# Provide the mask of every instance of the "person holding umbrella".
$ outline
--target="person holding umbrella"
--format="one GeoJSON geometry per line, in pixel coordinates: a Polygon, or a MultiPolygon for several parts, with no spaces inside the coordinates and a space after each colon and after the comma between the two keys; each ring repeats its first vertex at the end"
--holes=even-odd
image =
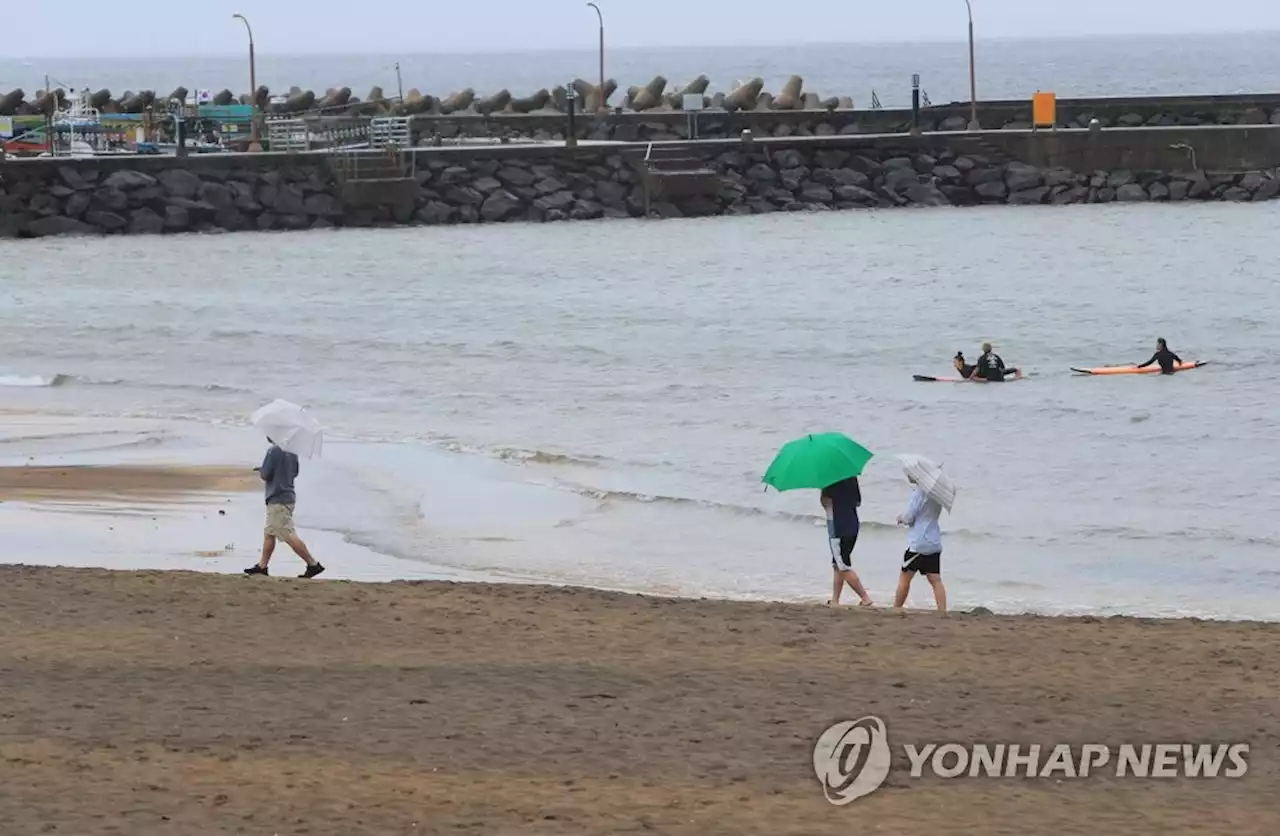
{"type": "Polygon", "coordinates": [[[828,535],[833,567],[833,592],[827,605],[838,608],[843,590],[846,585],[859,597],[861,606],[870,607],[873,603],[859,577],[852,567],[851,556],[857,541],[860,528],[858,509],[861,504],[860,486],[857,477],[851,477],[826,487],[821,492],[821,502],[827,513],[828,535]]]}
{"type": "Polygon", "coordinates": [[[851,564],[851,556],[858,536],[859,522],[857,510],[862,501],[857,479],[874,454],[839,432],[807,435],[783,446],[761,481],[777,490],[820,489],[822,504],[827,511],[829,544],[833,570],[833,593],[828,605],[837,607],[844,586],[848,585],[860,598],[863,606],[871,606],[872,602],[851,564]]]}
{"type": "Polygon", "coordinates": [[[947,595],[941,576],[942,539],[939,520],[944,506],[948,511],[952,508],[956,492],[954,484],[942,471],[941,467],[920,456],[902,456],[905,474],[914,489],[906,511],[898,517],[897,523],[908,527],[908,540],[893,606],[900,611],[904,608],[912,581],[917,573],[924,575],[933,591],[938,611],[945,616],[947,612],[947,595]]]}
{"type": "Polygon", "coordinates": [[[296,496],[294,481],[299,471],[298,450],[309,456],[318,453],[322,444],[322,431],[318,424],[297,405],[278,400],[256,412],[252,420],[254,425],[265,432],[270,446],[260,467],[255,468],[264,483],[266,514],[263,549],[259,562],[243,571],[247,575],[269,576],[268,565],[278,540],[284,540],[305,563],[306,568],[300,578],[311,579],[325,571],[325,567],[313,558],[306,545],[297,534],[293,519],[296,496]],[[280,444],[273,439],[280,438],[280,444]]]}

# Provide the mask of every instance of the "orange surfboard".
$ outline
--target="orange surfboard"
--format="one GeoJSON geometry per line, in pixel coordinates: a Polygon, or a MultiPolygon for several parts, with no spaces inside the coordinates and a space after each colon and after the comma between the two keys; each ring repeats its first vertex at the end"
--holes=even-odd
{"type": "MultiPolygon", "coordinates": [[[[1160,373],[1161,369],[1158,365],[1153,365],[1142,368],[1133,365],[1090,368],[1071,368],[1074,373],[1085,375],[1118,375],[1151,374],[1160,373]]],[[[1180,372],[1196,369],[1207,365],[1207,361],[1197,361],[1193,362],[1184,362],[1175,366],[1175,370],[1180,372]]]]}

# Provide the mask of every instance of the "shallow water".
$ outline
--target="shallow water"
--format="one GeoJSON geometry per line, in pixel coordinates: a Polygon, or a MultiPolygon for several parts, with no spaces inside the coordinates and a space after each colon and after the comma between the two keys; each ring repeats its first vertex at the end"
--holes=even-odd
{"type": "Polygon", "coordinates": [[[274,396],[305,402],[342,438],[300,482],[299,520],[378,552],[486,574],[675,593],[801,599],[825,595],[828,555],[815,496],[764,494],[758,479],[778,445],[804,432],[842,429],[878,453],[864,480],[864,531],[857,563],[877,598],[889,596],[904,538],[891,524],[907,495],[892,453],[919,452],[943,461],[962,487],[955,513],[944,518],[947,574],[955,604],[1017,610],[1280,617],[1277,498],[1280,446],[1269,408],[1280,388],[1270,369],[1280,351],[1272,233],[1280,216],[1277,206],[1149,205],[864,212],[721,219],[0,243],[0,409],[165,419],[143,435],[25,438],[42,432],[29,426],[0,441],[0,457],[191,458],[195,435],[213,433],[206,449],[252,458],[258,443],[241,427],[250,410],[274,396]],[[984,338],[1033,377],[1004,388],[913,383],[911,374],[944,374],[956,349],[975,357],[984,338]],[[1184,357],[1213,360],[1211,367],[1173,377],[1079,378],[1068,367],[1146,360],[1158,335],[1184,357]]]}

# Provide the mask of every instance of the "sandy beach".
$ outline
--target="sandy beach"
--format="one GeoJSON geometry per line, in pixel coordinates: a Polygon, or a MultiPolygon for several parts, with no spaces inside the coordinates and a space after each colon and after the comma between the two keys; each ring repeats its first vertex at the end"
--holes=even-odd
{"type": "Polygon", "coordinates": [[[1280,827],[1276,803],[1280,627],[1265,624],[972,616],[937,617],[800,606],[648,598],[577,589],[477,584],[304,582],[185,573],[0,567],[0,669],[6,693],[0,712],[0,816],[7,832],[373,834],[450,833],[1049,833],[1274,834],[1280,827]],[[895,745],[950,742],[1073,743],[1249,742],[1249,773],[1237,780],[911,778],[898,753],[885,787],[845,808],[827,804],[812,769],[813,742],[829,724],[870,714],[883,718],[895,745]]]}

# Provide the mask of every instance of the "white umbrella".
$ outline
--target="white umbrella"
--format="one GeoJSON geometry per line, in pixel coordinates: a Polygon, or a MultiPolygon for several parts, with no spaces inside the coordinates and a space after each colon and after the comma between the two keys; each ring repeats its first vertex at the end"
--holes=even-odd
{"type": "Polygon", "coordinates": [[[911,454],[897,456],[903,465],[906,475],[932,499],[942,505],[946,510],[951,511],[955,500],[957,489],[952,479],[942,471],[941,466],[922,456],[911,454]]]}
{"type": "Polygon", "coordinates": [[[323,427],[302,407],[288,401],[278,399],[254,412],[251,418],[252,425],[286,451],[304,458],[310,458],[321,455],[323,443],[323,427]]]}

